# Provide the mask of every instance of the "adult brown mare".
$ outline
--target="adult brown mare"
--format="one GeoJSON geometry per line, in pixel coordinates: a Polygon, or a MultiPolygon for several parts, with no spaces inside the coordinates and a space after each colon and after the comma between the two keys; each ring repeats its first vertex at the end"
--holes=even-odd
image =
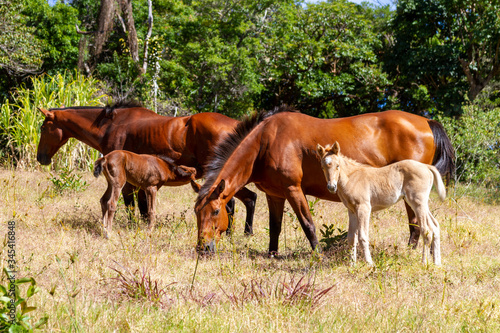
{"type": "MultiPolygon", "coordinates": [[[[172,159],[175,164],[197,168],[197,177],[203,177],[207,159],[217,142],[235,129],[239,122],[221,114],[215,113],[201,113],[184,117],[175,117],[161,116],[148,109],[137,106],[131,106],[109,107],[76,107],[46,110],[40,109],[45,117],[41,130],[41,135],[37,153],[37,160],[43,165],[49,165],[53,156],[70,138],[74,138],[94,148],[105,155],[114,150],[125,150],[143,154],[156,154],[165,156],[172,159]]],[[[253,215],[255,207],[256,193],[243,188],[234,195],[243,202],[247,210],[245,228],[245,233],[252,234],[253,215]]],[[[127,207],[133,206],[134,195],[134,187],[127,183],[122,190],[125,203],[127,207]]],[[[147,206],[144,192],[140,191],[138,196],[139,208],[144,217],[147,212],[147,206]]]]}
{"type": "Polygon", "coordinates": [[[409,205],[416,214],[417,219],[424,241],[422,256],[422,263],[427,265],[431,246],[435,265],[441,264],[439,223],[432,214],[428,206],[430,192],[434,185],[441,200],[445,199],[446,191],[440,174],[436,167],[411,160],[400,161],[378,168],[359,163],[343,155],[339,143],[335,142],[332,146],[325,146],[317,145],[317,151],[321,159],[321,164],[327,183],[328,190],[332,193],[337,193],[342,202],[349,210],[348,244],[350,248],[352,262],[356,263],[356,248],[358,241],[363,249],[365,260],[369,265],[373,265],[372,259],[369,248],[369,223],[371,212],[380,210],[390,207],[402,199],[409,205]]]}
{"type": "MultiPolygon", "coordinates": [[[[442,174],[454,172],[454,150],[441,124],[417,115],[395,110],[336,119],[319,119],[295,112],[285,112],[290,110],[286,108],[277,108],[272,112],[260,114],[242,122],[234,133],[215,148],[215,155],[209,164],[206,180],[199,193],[195,207],[198,224],[198,247],[202,249],[213,249],[216,241],[227,226],[227,214],[221,207],[241,188],[252,181],[258,188],[266,193],[269,210],[269,227],[270,237],[269,250],[271,254],[278,250],[278,241],[281,230],[285,200],[289,201],[313,249],[317,247],[318,242],[305,194],[326,200],[339,201],[338,196],[329,192],[316,150],[317,143],[324,145],[333,141],[339,141],[345,155],[359,162],[375,166],[382,166],[405,159],[411,159],[436,166],[442,174]]],[[[418,234],[414,212],[407,206],[411,232],[410,241],[416,245],[418,234]]]]}
{"type": "Polygon", "coordinates": [[[112,224],[114,217],[120,192],[123,187],[127,182],[145,191],[148,211],[147,216],[150,230],[154,229],[155,219],[156,193],[163,186],[176,186],[183,185],[187,182],[191,182],[193,188],[197,193],[199,190],[199,185],[193,181],[196,179],[196,168],[177,165],[169,159],[147,154],[136,154],[132,152],[121,150],[115,150],[97,160],[94,165],[94,176],[97,177],[103,172],[108,184],[107,188],[100,201],[103,215],[102,226],[103,236],[107,239],[112,230],[112,224]]]}

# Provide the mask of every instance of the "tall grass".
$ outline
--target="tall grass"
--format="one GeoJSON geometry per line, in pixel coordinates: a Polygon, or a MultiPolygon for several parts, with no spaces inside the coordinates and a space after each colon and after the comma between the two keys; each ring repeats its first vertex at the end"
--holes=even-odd
{"type": "MultiPolygon", "coordinates": [[[[108,185],[103,178],[95,179],[90,171],[82,174],[89,187],[83,192],[67,192],[61,196],[48,195],[53,185],[42,171],[0,170],[0,221],[16,220],[16,257],[20,278],[34,277],[40,290],[28,303],[38,309],[29,314],[34,318],[49,317],[44,332],[366,332],[498,332],[500,328],[500,265],[498,216],[499,206],[463,197],[441,203],[433,193],[430,207],[441,225],[442,267],[420,264],[421,246],[415,251],[407,248],[408,226],[404,205],[400,203],[386,210],[373,214],[370,229],[370,239],[375,267],[369,267],[362,261],[350,267],[344,241],[319,256],[313,255],[298,221],[285,213],[279,255],[273,258],[268,257],[268,212],[265,195],[258,195],[253,237],[243,236],[245,213],[243,204],[236,204],[235,229],[232,237],[223,236],[213,256],[197,256],[195,249],[197,234],[196,219],[192,208],[196,195],[188,186],[163,188],[158,192],[157,225],[150,234],[145,223],[129,224],[123,202],[119,206],[113,228],[114,236],[107,240],[100,236],[101,207],[98,200],[108,185]]],[[[316,226],[332,225],[335,230],[348,228],[348,217],[345,207],[338,203],[319,201],[314,206],[316,226]]],[[[7,264],[8,249],[0,243],[0,269],[7,264]]],[[[3,225],[0,236],[4,236],[8,229],[3,225]]]]}
{"type": "MultiPolygon", "coordinates": [[[[34,167],[38,165],[36,161],[36,151],[40,134],[39,130],[43,120],[43,115],[36,109],[40,107],[45,108],[75,106],[94,106],[101,105],[100,82],[93,78],[88,78],[77,72],[67,72],[53,76],[45,75],[31,77],[30,88],[22,86],[12,93],[10,100],[6,100],[1,106],[0,113],[0,160],[3,165],[14,165],[18,167],[34,167]]],[[[70,140],[60,151],[54,160],[53,167],[57,168],[88,167],[91,160],[95,160],[97,153],[85,145],[75,140],[70,140]]]]}

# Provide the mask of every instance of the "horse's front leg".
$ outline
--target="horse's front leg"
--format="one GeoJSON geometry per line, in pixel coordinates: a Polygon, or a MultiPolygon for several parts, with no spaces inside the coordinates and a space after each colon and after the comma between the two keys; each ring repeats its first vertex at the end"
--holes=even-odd
{"type": "Polygon", "coordinates": [[[109,236],[107,230],[108,220],[107,222],[108,216],[108,207],[109,203],[112,193],[112,186],[108,182],[108,186],[105,192],[101,198],[100,201],[102,213],[102,223],[101,228],[102,236],[108,240],[109,236]]]}
{"type": "Polygon", "coordinates": [[[157,189],[155,186],[151,186],[145,191],[144,191],[147,201],[147,218],[149,226],[149,230],[151,231],[154,229],[155,223],[155,209],[156,199],[157,189]]]}
{"type": "Polygon", "coordinates": [[[134,194],[136,187],[130,183],[126,183],[123,187],[122,190],[122,194],[127,213],[128,219],[131,223],[134,219],[135,203],[134,198],[134,194]]]}
{"type": "Polygon", "coordinates": [[[310,212],[308,203],[306,198],[300,186],[290,186],[286,194],[286,198],[289,202],[293,209],[300,223],[302,228],[306,235],[307,239],[308,239],[313,250],[319,250],[319,243],[317,237],[314,223],[310,212]]]}
{"type": "Polygon", "coordinates": [[[358,238],[360,245],[363,249],[365,259],[368,264],[372,267],[373,263],[369,247],[369,224],[371,211],[371,207],[365,204],[359,206],[356,213],[357,217],[358,227],[358,238]]]}
{"type": "Polygon", "coordinates": [[[234,223],[235,203],[234,197],[230,199],[226,205],[226,209],[228,217],[228,226],[226,230],[226,235],[231,236],[232,234],[233,227],[234,223]]]}
{"type": "Polygon", "coordinates": [[[256,203],[257,198],[257,194],[255,192],[251,191],[245,187],[238,191],[235,195],[235,197],[242,201],[245,206],[246,210],[246,216],[244,232],[245,235],[253,235],[253,220],[256,203]]]}
{"type": "Polygon", "coordinates": [[[278,246],[279,236],[281,232],[283,215],[284,209],[285,199],[268,195],[267,193],[266,195],[269,211],[269,231],[270,237],[269,250],[269,254],[273,255],[277,254],[278,250],[278,246]]]}
{"type": "Polygon", "coordinates": [[[358,223],[357,218],[355,213],[350,210],[348,210],[349,218],[348,237],[347,235],[348,242],[348,246],[350,250],[351,263],[355,265],[357,258],[357,253],[358,231],[358,223]]]}

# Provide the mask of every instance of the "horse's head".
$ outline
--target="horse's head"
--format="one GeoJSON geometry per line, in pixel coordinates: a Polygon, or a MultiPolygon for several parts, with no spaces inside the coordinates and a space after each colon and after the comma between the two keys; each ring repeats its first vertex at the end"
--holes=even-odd
{"type": "Polygon", "coordinates": [[[51,159],[61,146],[62,146],[68,141],[69,137],[65,136],[63,131],[58,125],[56,121],[54,112],[48,111],[44,109],[40,108],[38,109],[45,115],[45,119],[41,127],[41,133],[37,151],[37,161],[43,165],[48,165],[51,163],[51,159]]]}
{"type": "Polygon", "coordinates": [[[210,189],[207,194],[197,200],[195,207],[195,211],[197,219],[198,229],[198,244],[197,249],[200,251],[214,251],[216,242],[220,237],[221,233],[227,230],[228,226],[228,216],[226,208],[226,205],[230,198],[223,194],[225,187],[225,181],[221,180],[217,185],[210,189]]]}
{"type": "Polygon", "coordinates": [[[321,159],[321,166],[327,181],[327,186],[328,190],[332,193],[336,193],[338,181],[340,176],[340,147],[337,141],[332,145],[327,145],[326,147],[322,147],[319,143],[317,146],[317,152],[321,159]]]}

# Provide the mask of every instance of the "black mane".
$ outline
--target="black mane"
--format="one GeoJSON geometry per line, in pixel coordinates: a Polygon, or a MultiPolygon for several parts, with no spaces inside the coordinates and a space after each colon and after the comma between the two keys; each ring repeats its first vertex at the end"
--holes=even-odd
{"type": "Polygon", "coordinates": [[[133,100],[118,100],[117,102],[109,103],[104,107],[105,116],[109,118],[113,118],[112,117],[113,112],[117,109],[127,108],[144,107],[143,104],[137,101],[133,100]]]}
{"type": "Polygon", "coordinates": [[[236,127],[233,131],[220,141],[214,148],[212,153],[204,167],[206,181],[202,186],[199,192],[197,200],[198,201],[205,197],[210,189],[213,185],[225,163],[245,137],[259,124],[266,119],[273,115],[284,112],[300,112],[293,107],[286,105],[281,105],[283,106],[276,107],[272,110],[256,112],[250,116],[245,117],[236,127]]]}
{"type": "Polygon", "coordinates": [[[140,102],[132,100],[124,100],[106,104],[105,106],[76,106],[57,108],[50,108],[49,111],[64,110],[72,109],[76,110],[89,109],[104,110],[107,117],[116,109],[126,108],[145,107],[140,102]]]}

